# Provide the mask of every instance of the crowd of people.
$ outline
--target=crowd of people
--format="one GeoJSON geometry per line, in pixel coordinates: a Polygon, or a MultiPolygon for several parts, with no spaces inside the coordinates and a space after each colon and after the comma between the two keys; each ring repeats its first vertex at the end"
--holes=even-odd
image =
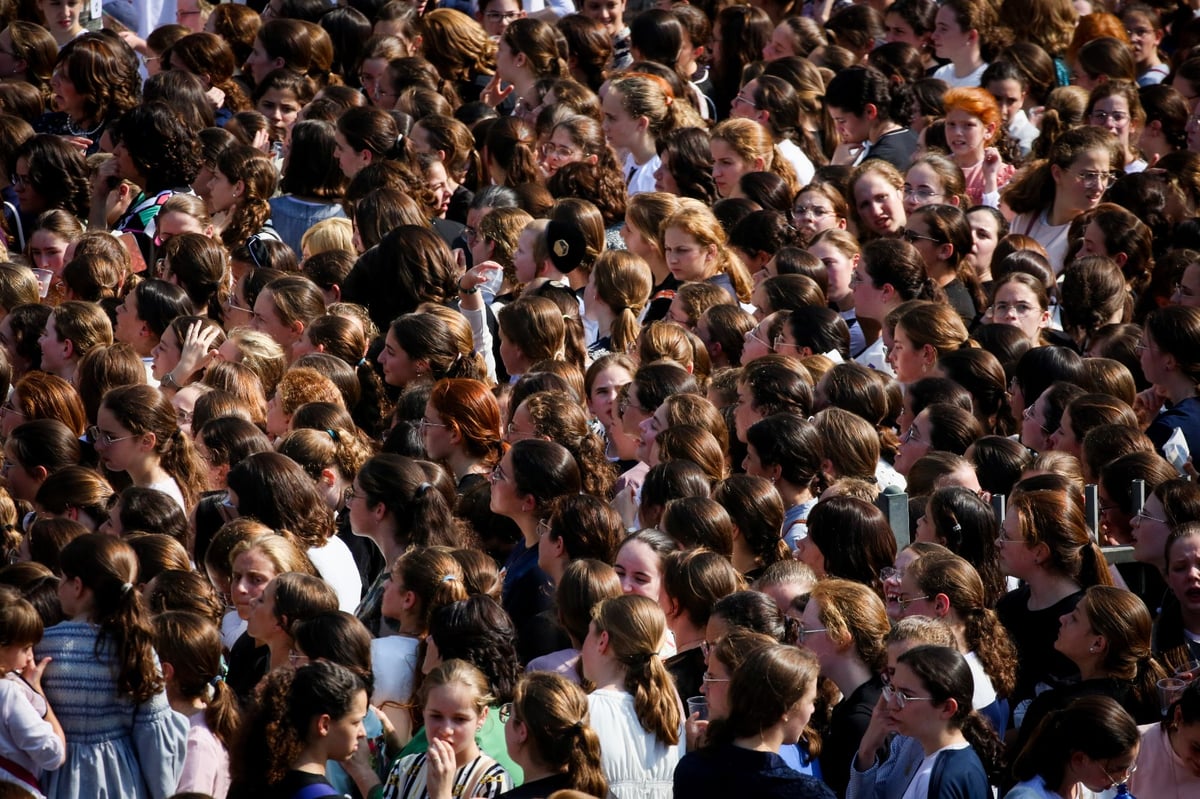
{"type": "Polygon", "coordinates": [[[759,797],[878,799],[1185,797],[1200,786],[1200,504],[1200,146],[1200,22],[1189,3],[1052,0],[691,1],[545,0],[349,1],[33,0],[0,3],[0,346],[0,798],[358,799],[759,797]]]}

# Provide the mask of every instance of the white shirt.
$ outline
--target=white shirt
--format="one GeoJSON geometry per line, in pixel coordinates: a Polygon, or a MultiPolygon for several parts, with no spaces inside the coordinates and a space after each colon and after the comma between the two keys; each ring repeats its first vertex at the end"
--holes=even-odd
{"type": "Polygon", "coordinates": [[[950,88],[960,88],[979,87],[983,73],[989,65],[985,63],[970,73],[962,77],[957,77],[953,63],[948,63],[939,68],[934,72],[933,77],[945,81],[950,88]]]}
{"type": "Polygon", "coordinates": [[[815,167],[809,158],[795,142],[789,139],[783,139],[777,145],[780,151],[793,167],[797,174],[800,186],[804,186],[811,182],[815,172],[815,167]]]}
{"type": "Polygon", "coordinates": [[[362,591],[361,575],[348,546],[334,534],[321,548],[309,548],[306,553],[320,575],[337,594],[340,610],[353,613],[360,603],[362,591]]]}
{"type": "Polygon", "coordinates": [[[685,734],[681,717],[678,743],[670,746],[664,744],[642,727],[636,715],[633,696],[626,692],[599,688],[588,696],[590,723],[603,744],[601,751],[601,768],[609,784],[609,797],[616,799],[672,799],[674,770],[684,751],[685,734]]]}
{"type": "Polygon", "coordinates": [[[657,154],[640,166],[634,161],[632,154],[627,154],[622,170],[627,182],[627,193],[630,197],[640,193],[655,191],[655,183],[654,174],[662,163],[657,154]]]}
{"type": "Polygon", "coordinates": [[[935,751],[924,758],[919,765],[915,774],[904,793],[901,799],[924,799],[928,797],[931,774],[938,758],[943,752],[969,748],[969,743],[962,742],[935,751]]]}

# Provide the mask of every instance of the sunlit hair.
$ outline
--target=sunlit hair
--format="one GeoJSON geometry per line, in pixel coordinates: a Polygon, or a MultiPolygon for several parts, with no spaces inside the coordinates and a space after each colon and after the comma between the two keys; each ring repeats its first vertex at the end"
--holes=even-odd
{"type": "Polygon", "coordinates": [[[730,278],[739,300],[749,303],[753,287],[748,272],[743,262],[731,254],[728,248],[728,237],[717,219],[708,208],[691,206],[681,209],[663,221],[660,230],[660,246],[668,229],[676,229],[693,238],[701,249],[715,248],[714,258],[717,273],[724,273],[730,278]]]}

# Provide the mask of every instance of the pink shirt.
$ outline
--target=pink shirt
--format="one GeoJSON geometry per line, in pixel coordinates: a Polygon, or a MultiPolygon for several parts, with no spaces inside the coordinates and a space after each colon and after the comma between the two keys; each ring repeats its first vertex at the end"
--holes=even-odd
{"type": "Polygon", "coordinates": [[[1129,780],[1128,787],[1131,794],[1149,799],[1171,799],[1200,796],[1200,780],[1174,751],[1161,724],[1140,725],[1141,744],[1136,763],[1138,768],[1129,780]]]}

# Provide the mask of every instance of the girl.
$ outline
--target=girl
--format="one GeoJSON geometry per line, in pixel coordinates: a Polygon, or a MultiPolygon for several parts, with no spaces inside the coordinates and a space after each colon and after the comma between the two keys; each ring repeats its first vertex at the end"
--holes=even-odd
{"type": "Polygon", "coordinates": [[[37,7],[43,18],[45,28],[49,30],[60,50],[71,41],[86,31],[80,21],[83,10],[82,0],[38,0],[37,7]]]}
{"type": "Polygon", "coordinates": [[[404,740],[411,738],[411,702],[417,681],[421,642],[429,632],[430,620],[437,609],[468,597],[461,566],[449,553],[428,547],[409,550],[394,563],[383,592],[381,611],[384,617],[396,621],[398,634],[372,639],[372,657],[376,662],[388,662],[389,668],[379,671],[371,701],[387,714],[404,740]]]}
{"type": "Polygon", "coordinates": [[[926,645],[917,647],[899,656],[895,671],[883,688],[882,699],[886,702],[898,732],[918,740],[925,756],[905,792],[906,796],[926,796],[930,799],[968,795],[983,796],[990,793],[989,776],[997,766],[1000,756],[1000,743],[995,733],[972,707],[972,674],[966,660],[952,648],[926,645]]]}
{"type": "Polygon", "coordinates": [[[236,738],[240,725],[240,713],[236,696],[224,680],[220,632],[212,621],[201,616],[181,611],[169,611],[156,615],[154,621],[156,647],[161,660],[168,701],[173,710],[189,719],[187,752],[177,792],[193,791],[222,797],[228,792],[230,781],[228,749],[236,738]]]}
{"type": "MultiPolygon", "coordinates": [[[[944,293],[926,276],[923,259],[912,245],[900,239],[877,239],[866,244],[861,253],[859,264],[851,275],[851,286],[854,292],[856,317],[861,317],[875,323],[872,328],[880,327],[902,303],[916,299],[944,298],[944,293]]],[[[856,358],[856,362],[893,375],[883,335],[878,334],[856,358]]]]}
{"type": "Polygon", "coordinates": [[[1097,793],[1108,791],[1120,784],[1131,782],[1139,750],[1138,728],[1132,717],[1113,700],[1105,696],[1086,696],[1045,718],[1017,754],[1012,766],[1013,776],[1020,781],[1005,795],[1005,799],[1041,799],[1048,795],[1064,797],[1081,795],[1084,790],[1097,793]]]}
{"type": "Polygon", "coordinates": [[[824,266],[827,278],[826,299],[846,321],[850,331],[850,352],[856,356],[865,349],[866,344],[862,328],[857,322],[854,306],[854,294],[852,286],[852,276],[859,263],[860,248],[855,237],[844,230],[832,229],[817,234],[809,241],[808,252],[818,258],[824,266]]]}
{"type": "Polygon", "coordinates": [[[133,549],[119,538],[87,533],[71,541],[60,553],[59,564],[63,577],[58,590],[65,621],[48,629],[34,656],[51,660],[43,679],[47,701],[59,715],[68,744],[66,764],[46,777],[46,796],[61,797],[106,795],[143,798],[169,796],[177,789],[185,761],[188,721],[170,708],[153,643],[153,633],[139,592],[134,589],[138,565],[133,549]]]}
{"type": "Polygon", "coordinates": [[[285,355],[290,358],[295,358],[294,345],[300,340],[308,324],[323,315],[326,311],[324,296],[317,285],[307,278],[299,275],[289,275],[272,280],[254,299],[251,328],[268,335],[282,348],[285,355]]]}
{"type": "Polygon", "coordinates": [[[270,651],[269,668],[275,669],[293,662],[293,634],[295,625],[318,613],[338,610],[338,595],[320,578],[307,575],[290,573],[279,575],[272,579],[252,604],[246,632],[261,645],[265,643],[270,651]]]}
{"type": "Polygon", "coordinates": [[[110,390],[104,397],[97,418],[97,423],[89,432],[102,462],[109,470],[127,473],[134,485],[156,489],[168,494],[186,511],[192,508],[205,487],[205,471],[190,439],[179,430],[176,411],[167,398],[155,389],[145,385],[131,385],[110,390]]]}
{"type": "Polygon", "coordinates": [[[43,622],[38,610],[15,589],[0,586],[0,702],[5,709],[0,725],[0,746],[6,754],[0,765],[0,782],[13,782],[41,793],[37,775],[44,770],[58,769],[63,763],[66,755],[66,744],[62,727],[45,697],[41,682],[48,661],[35,662],[32,649],[43,637],[43,622]]]}
{"type": "Polygon", "coordinates": [[[1002,134],[1000,112],[994,97],[985,90],[975,86],[948,90],[943,100],[945,115],[945,134],[954,161],[962,169],[966,183],[966,193],[971,205],[999,206],[999,192],[1010,180],[1015,170],[1011,165],[1004,163],[995,147],[1002,134]]]}
{"type": "Polygon", "coordinates": [[[483,382],[461,378],[447,378],[435,383],[420,423],[423,442],[429,457],[446,464],[453,474],[460,495],[487,482],[487,477],[503,455],[504,449],[499,404],[483,382]]]}
{"type": "Polygon", "coordinates": [[[1136,762],[1141,775],[1130,773],[1127,785],[1131,791],[1137,791],[1146,796],[1188,792],[1200,789],[1200,767],[1194,742],[1200,734],[1200,683],[1193,680],[1159,723],[1140,727],[1141,741],[1136,762]]]}
{"type": "Polygon", "coordinates": [[[268,201],[275,193],[278,177],[273,161],[258,150],[248,145],[235,145],[228,148],[218,157],[209,188],[208,208],[211,214],[224,214],[224,221],[221,225],[221,240],[230,250],[263,238],[280,240],[270,225],[270,206],[268,201]]]}
{"type": "Polygon", "coordinates": [[[926,275],[944,291],[951,307],[962,317],[964,325],[971,326],[986,305],[986,298],[978,279],[967,260],[967,256],[974,246],[969,223],[962,209],[950,205],[939,204],[922,206],[909,217],[903,238],[913,244],[924,259],[926,275]]]}
{"type": "Polygon", "coordinates": [[[903,188],[904,206],[906,213],[911,214],[919,207],[936,203],[947,204],[965,208],[967,203],[965,179],[961,168],[947,156],[939,153],[927,153],[915,158],[906,173],[903,188]]]}
{"type": "Polygon", "coordinates": [[[742,789],[763,797],[787,796],[832,797],[834,793],[815,777],[791,772],[777,752],[785,745],[799,742],[812,715],[816,697],[819,666],[816,658],[809,650],[780,644],[773,644],[757,649],[734,671],[728,687],[728,715],[713,721],[708,730],[708,746],[684,757],[675,771],[674,784],[675,795],[701,795],[711,791],[728,795],[742,789]]]}
{"type": "Polygon", "coordinates": [[[562,676],[544,672],[534,672],[526,675],[517,686],[511,703],[502,706],[500,713],[507,716],[505,730],[509,755],[523,767],[525,779],[521,789],[501,795],[505,797],[548,795],[558,790],[574,790],[594,796],[606,796],[609,789],[601,767],[601,742],[589,723],[588,699],[582,689],[562,676]]]}
{"type": "Polygon", "coordinates": [[[601,739],[615,743],[601,751],[601,766],[610,788],[610,795],[664,797],[673,795],[670,777],[683,753],[683,719],[673,682],[657,652],[665,633],[665,618],[657,603],[643,597],[625,596],[601,601],[593,610],[592,623],[580,653],[584,677],[597,686],[588,699],[592,722],[601,739]]]}
{"type": "Polygon", "coordinates": [[[874,158],[855,169],[848,183],[850,199],[851,218],[863,242],[879,237],[897,237],[905,229],[906,217],[901,190],[904,182],[901,173],[890,164],[874,158]]]}
{"type": "Polygon", "coordinates": [[[336,793],[326,777],[327,761],[349,761],[365,737],[363,722],[368,710],[367,691],[362,678],[348,668],[321,659],[295,670],[283,668],[271,672],[261,686],[247,721],[243,745],[234,752],[232,796],[260,796],[272,799],[291,799],[296,796],[332,796],[336,793]]]}
{"type": "MultiPolygon", "coordinates": [[[[359,471],[346,495],[351,529],[356,535],[370,539],[381,551],[385,563],[393,564],[411,546],[456,546],[467,541],[462,525],[453,518],[451,509],[444,496],[428,482],[425,473],[414,460],[394,454],[382,454],[369,459],[359,471]]],[[[388,574],[385,570],[368,589],[355,613],[375,636],[384,630],[392,631],[381,615],[381,604],[388,574]]]]}
{"type": "Polygon", "coordinates": [[[1054,648],[1061,617],[1074,609],[1088,586],[1111,583],[1101,552],[1090,540],[1083,514],[1082,493],[1064,477],[1041,475],[1020,481],[1010,497],[999,543],[1001,565],[1007,574],[1024,580],[1026,585],[1004,596],[997,605],[997,614],[1011,636],[1019,654],[1018,678],[1010,700],[1018,719],[1025,713],[1019,704],[1034,697],[1038,683],[1073,674],[1077,668],[1054,648]]]}
{"type": "Polygon", "coordinates": [[[1116,137],[1122,158],[1118,162],[1125,173],[1137,173],[1145,170],[1148,165],[1141,155],[1137,145],[1146,122],[1146,114],[1140,101],[1137,86],[1123,81],[1105,81],[1090,92],[1086,113],[1091,125],[1104,128],[1116,137]]]}
{"type": "Polygon", "coordinates": [[[607,351],[623,353],[636,343],[639,326],[637,321],[650,295],[653,277],[647,264],[637,255],[627,252],[614,251],[602,253],[592,268],[584,297],[584,314],[599,325],[598,339],[589,347],[589,351],[597,354],[607,351]]]}
{"type": "Polygon", "coordinates": [[[978,87],[993,50],[1005,43],[998,40],[1007,30],[1000,27],[996,10],[992,5],[984,0],[951,0],[939,7],[931,39],[937,57],[951,62],[935,70],[932,77],[946,81],[951,88],[966,87],[978,87]]]}
{"type": "Polygon", "coordinates": [[[1011,232],[1030,236],[1045,248],[1056,276],[1062,271],[1069,244],[1067,234],[1072,220],[1079,214],[1096,206],[1113,179],[1113,172],[1124,160],[1117,143],[1108,132],[1089,127],[1068,130],[1055,140],[1047,159],[1034,162],[1024,169],[1022,175],[1006,186],[1002,200],[1018,215],[1011,221],[1011,232]]]}
{"type": "Polygon", "coordinates": [[[767,130],[758,123],[748,119],[728,119],[718,124],[711,133],[710,145],[713,161],[712,174],[719,196],[726,198],[734,196],[738,190],[738,181],[743,175],[754,172],[770,172],[779,176],[787,184],[789,196],[795,194],[798,187],[795,170],[778,149],[767,130]]]}
{"type": "Polygon", "coordinates": [[[665,80],[645,74],[633,74],[612,80],[602,103],[604,117],[603,128],[610,145],[616,150],[627,152],[621,172],[627,177],[628,192],[630,196],[655,189],[655,173],[661,164],[655,144],[662,136],[679,128],[702,125],[698,115],[687,102],[675,97],[665,80]]]}
{"type": "Polygon", "coordinates": [[[1124,24],[1138,71],[1137,86],[1142,87],[1159,84],[1166,78],[1170,71],[1170,66],[1162,61],[1159,48],[1165,32],[1163,23],[1158,11],[1143,3],[1132,3],[1125,6],[1121,12],[1121,19],[1124,24]]]}
{"type": "Polygon", "coordinates": [[[1039,346],[1044,343],[1043,332],[1050,324],[1051,314],[1048,295],[1042,282],[1025,272],[1011,272],[995,282],[992,288],[992,302],[990,313],[992,323],[1010,325],[1018,328],[1029,340],[1032,346],[1039,346]]]}
{"type": "Polygon", "coordinates": [[[628,250],[644,259],[650,268],[653,284],[650,297],[643,316],[639,321],[644,324],[665,318],[679,282],[669,271],[659,234],[662,223],[679,209],[678,198],[673,194],[657,191],[645,192],[630,198],[626,208],[625,223],[620,234],[628,250]]]}
{"type": "Polygon", "coordinates": [[[816,583],[802,614],[798,643],[809,648],[818,658],[821,674],[835,682],[843,697],[833,709],[827,727],[822,732],[821,770],[827,783],[836,791],[844,791],[849,779],[850,764],[865,732],[870,712],[882,695],[883,683],[879,675],[886,664],[886,651],[884,641],[890,626],[884,603],[873,590],[862,584],[838,578],[827,578],[816,583]]]}
{"type": "Polygon", "coordinates": [[[1200,375],[1193,359],[1200,341],[1200,309],[1181,306],[1170,306],[1151,313],[1146,319],[1142,339],[1138,345],[1141,366],[1146,379],[1153,384],[1157,397],[1148,401],[1146,396],[1139,396],[1138,403],[1148,410],[1160,407],[1161,398],[1166,398],[1169,408],[1156,414],[1146,432],[1160,451],[1176,429],[1181,430],[1189,446],[1200,446],[1200,427],[1193,420],[1200,403],[1197,391],[1200,375]]]}
{"type": "Polygon", "coordinates": [[[660,239],[670,273],[680,282],[695,281],[706,281],[724,288],[736,301],[750,302],[752,292],[752,281],[742,260],[731,255],[727,246],[727,238],[719,222],[709,209],[687,208],[677,212],[664,222],[660,239]]]}
{"type": "Polygon", "coordinates": [[[848,204],[842,192],[832,184],[818,179],[803,187],[795,198],[792,211],[792,220],[803,241],[811,241],[816,234],[828,229],[846,229],[849,212],[848,204]]]}
{"type": "Polygon", "coordinates": [[[65,286],[62,280],[62,271],[67,261],[66,252],[83,236],[84,230],[78,219],[62,209],[53,209],[40,215],[30,233],[25,253],[34,269],[48,270],[52,274],[47,284],[47,291],[42,293],[44,304],[56,305],[65,299],[65,286]]]}
{"type": "Polygon", "coordinates": [[[911,383],[931,374],[939,355],[965,347],[970,337],[961,316],[948,304],[929,302],[913,302],[899,311],[892,337],[892,344],[887,354],[888,361],[895,371],[897,379],[904,383],[911,383]]]}
{"type": "Polygon", "coordinates": [[[383,786],[383,799],[448,799],[452,797],[496,797],[513,787],[512,779],[501,765],[481,751],[475,739],[487,716],[492,699],[485,675],[465,660],[448,660],[425,676],[420,693],[422,713],[429,738],[428,752],[403,756],[393,766],[383,786]]]}
{"type": "Polygon", "coordinates": [[[501,102],[510,94],[519,99],[533,100],[538,96],[534,84],[540,80],[566,77],[568,72],[567,63],[560,57],[555,35],[555,28],[543,20],[528,18],[517,20],[507,26],[500,36],[496,56],[496,74],[493,82],[498,88],[502,82],[511,85],[494,93],[501,102]]]}
{"type": "Polygon", "coordinates": [[[859,165],[870,159],[882,160],[895,169],[907,169],[917,144],[917,135],[907,127],[909,97],[905,92],[893,88],[887,77],[875,67],[854,67],[839,72],[830,83],[826,94],[826,98],[837,98],[838,106],[831,99],[828,108],[843,144],[849,146],[851,160],[838,162],[859,165]]]}
{"type": "Polygon", "coordinates": [[[402,147],[400,134],[395,122],[389,114],[377,108],[361,107],[348,110],[338,119],[334,153],[342,171],[347,178],[352,178],[365,167],[379,160],[392,158],[399,154],[402,147]]]}

